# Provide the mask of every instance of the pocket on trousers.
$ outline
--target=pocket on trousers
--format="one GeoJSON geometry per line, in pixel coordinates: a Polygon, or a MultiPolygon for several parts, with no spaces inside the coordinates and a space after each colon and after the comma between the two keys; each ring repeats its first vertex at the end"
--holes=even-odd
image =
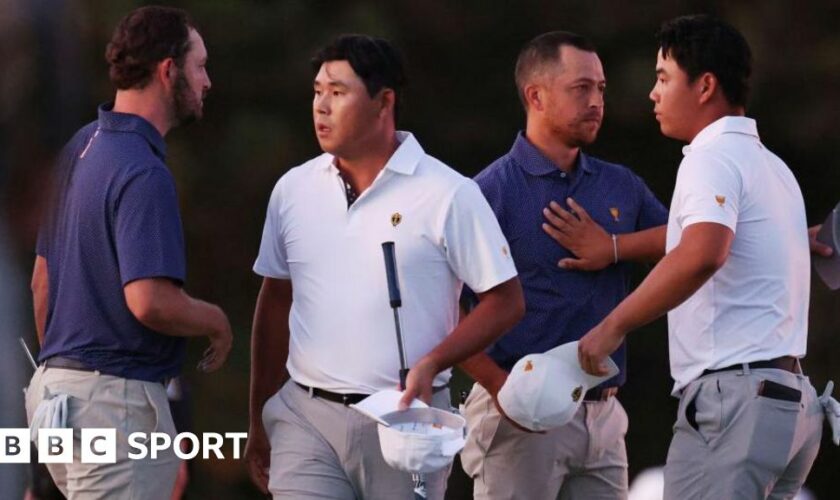
{"type": "Polygon", "coordinates": [[[798,389],[793,388],[770,380],[763,380],[759,383],[758,392],[758,397],[788,403],[792,403],[795,405],[787,405],[789,408],[797,408],[802,399],[802,392],[798,389]]]}

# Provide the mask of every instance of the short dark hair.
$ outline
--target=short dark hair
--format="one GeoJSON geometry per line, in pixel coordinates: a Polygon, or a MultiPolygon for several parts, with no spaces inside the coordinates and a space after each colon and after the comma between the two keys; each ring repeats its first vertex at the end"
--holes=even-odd
{"type": "Polygon", "coordinates": [[[183,67],[184,59],[190,48],[189,35],[190,29],[195,29],[195,25],[185,10],[176,8],[156,6],[148,6],[134,10],[124,17],[116,27],[112,37],[106,48],[105,57],[109,65],[109,78],[118,89],[142,89],[150,82],[155,68],[159,62],[171,57],[178,67],[183,67]]]}
{"type": "Polygon", "coordinates": [[[395,97],[394,119],[397,120],[404,87],[407,82],[404,70],[403,58],[397,49],[387,40],[360,34],[345,34],[339,36],[329,44],[318,51],[311,61],[313,70],[317,73],[324,62],[346,60],[364,83],[368,94],[372,98],[384,88],[388,88],[394,91],[395,97]]]}
{"type": "Polygon", "coordinates": [[[527,104],[523,89],[533,75],[546,64],[552,63],[560,64],[560,49],[564,46],[571,46],[587,52],[596,52],[595,46],[586,38],[580,35],[565,31],[552,31],[540,35],[531,40],[520,50],[514,72],[515,80],[520,99],[527,111],[527,104]]]}
{"type": "Polygon", "coordinates": [[[657,36],[662,53],[663,58],[673,57],[679,67],[686,72],[690,82],[695,81],[702,73],[710,72],[716,77],[729,104],[736,106],[746,106],[749,92],[749,80],[752,69],[752,56],[748,43],[740,32],[729,24],[707,15],[689,15],[675,18],[663,24],[657,36]]]}

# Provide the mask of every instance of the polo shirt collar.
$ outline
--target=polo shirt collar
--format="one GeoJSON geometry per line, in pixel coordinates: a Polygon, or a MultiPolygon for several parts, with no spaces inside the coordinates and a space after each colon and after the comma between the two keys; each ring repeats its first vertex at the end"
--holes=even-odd
{"type": "MultiPolygon", "coordinates": [[[[509,154],[512,159],[524,170],[530,174],[536,176],[542,176],[552,174],[561,170],[553,161],[548,158],[526,138],[524,133],[520,131],[517,136],[509,154]]],[[[584,172],[589,174],[594,173],[597,169],[596,165],[580,150],[577,160],[577,166],[584,172]]]]}
{"type": "Polygon", "coordinates": [[[156,128],[149,122],[141,116],[133,114],[117,112],[112,111],[114,103],[110,102],[102,105],[98,108],[98,125],[99,129],[112,131],[136,133],[142,136],[152,147],[161,159],[165,159],[166,155],[166,145],[164,139],[156,128]]]}
{"type": "Polygon", "coordinates": [[[383,168],[405,175],[413,175],[418,164],[425,154],[424,151],[412,133],[403,131],[396,131],[397,140],[400,144],[397,149],[383,168]]]}
{"type": "MultiPolygon", "coordinates": [[[[383,168],[400,174],[409,175],[413,175],[420,161],[424,157],[425,152],[420,145],[412,133],[403,131],[396,131],[397,141],[400,143],[396,150],[388,160],[383,168]]],[[[335,168],[335,156],[331,154],[326,154],[322,168],[327,169],[335,168]]]]}
{"type": "Polygon", "coordinates": [[[724,116],[708,125],[696,135],[689,145],[682,148],[684,156],[693,150],[704,146],[724,134],[731,133],[741,134],[751,136],[758,139],[759,137],[755,120],[753,119],[741,116],[724,116]]]}

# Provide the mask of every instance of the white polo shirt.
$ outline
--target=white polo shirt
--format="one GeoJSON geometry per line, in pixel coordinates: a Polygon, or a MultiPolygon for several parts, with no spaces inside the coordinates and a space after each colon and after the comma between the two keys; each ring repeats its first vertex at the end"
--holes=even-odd
{"type": "MultiPolygon", "coordinates": [[[[287,367],[292,378],[299,383],[341,393],[369,393],[398,386],[399,355],[381,244],[387,241],[394,241],[402,299],[401,316],[403,336],[409,368],[441,342],[455,327],[458,320],[458,301],[463,283],[482,293],[517,275],[506,241],[492,211],[475,183],[426,154],[411,133],[397,132],[400,145],[370,187],[348,208],[344,187],[332,155],[324,154],[290,170],[278,181],[271,196],[259,254],[253,270],[261,276],[292,280],[293,300],[290,316],[290,349],[287,367]]],[[[436,377],[436,386],[449,381],[449,369],[436,377]]]]}
{"type": "Polygon", "coordinates": [[[714,122],[703,129],[683,151],[685,156],[679,168],[670,210],[667,232],[667,252],[678,245],[683,230],[692,224],[706,222],[718,223],[730,228],[735,234],[729,255],[724,265],[695,294],[668,314],[670,361],[675,393],[706,370],[789,355],[800,357],[805,355],[810,282],[810,258],[804,202],[797,182],[786,164],[760,142],[754,119],[728,116],[714,122]]]}

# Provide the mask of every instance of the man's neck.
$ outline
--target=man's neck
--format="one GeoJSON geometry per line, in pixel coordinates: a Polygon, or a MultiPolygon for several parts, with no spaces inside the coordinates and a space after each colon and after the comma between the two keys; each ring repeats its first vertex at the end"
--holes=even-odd
{"type": "Polygon", "coordinates": [[[575,168],[580,149],[579,147],[571,147],[556,138],[551,132],[544,127],[535,126],[530,123],[526,129],[526,137],[538,150],[555,164],[560,170],[571,174],[575,168]]]}
{"type": "Polygon", "coordinates": [[[165,106],[159,96],[149,89],[141,90],[118,90],[116,94],[113,110],[115,112],[132,114],[137,115],[145,119],[149,122],[157,129],[161,136],[165,136],[172,127],[170,117],[165,106]]]}
{"type": "Polygon", "coordinates": [[[381,141],[366,146],[358,156],[350,157],[336,157],[337,166],[359,196],[371,185],[399,146],[399,142],[395,133],[390,136],[390,140],[381,141]]]}
{"type": "Polygon", "coordinates": [[[707,127],[720,119],[728,116],[739,117],[745,116],[745,107],[719,106],[720,107],[709,108],[698,115],[698,118],[688,140],[689,143],[693,141],[695,137],[707,127]]]}

